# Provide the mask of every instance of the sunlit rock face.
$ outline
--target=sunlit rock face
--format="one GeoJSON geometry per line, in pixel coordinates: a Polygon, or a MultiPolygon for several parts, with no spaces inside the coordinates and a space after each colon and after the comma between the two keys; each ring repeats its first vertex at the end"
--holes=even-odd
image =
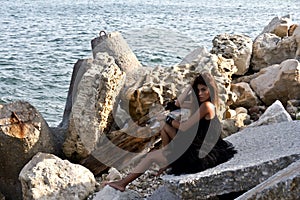
{"type": "Polygon", "coordinates": [[[108,132],[113,122],[113,113],[117,105],[117,99],[121,89],[124,85],[125,79],[125,73],[121,71],[119,67],[115,64],[114,59],[106,54],[98,53],[96,59],[89,63],[90,67],[80,80],[77,91],[73,91],[74,100],[71,114],[70,115],[69,128],[63,147],[64,152],[67,157],[77,160],[85,158],[94,150],[102,135],[108,132]]]}
{"type": "Polygon", "coordinates": [[[18,180],[18,175],[25,164],[38,152],[58,153],[59,150],[56,148],[55,139],[48,125],[39,112],[31,105],[27,102],[21,101],[17,101],[9,104],[0,105],[0,182],[0,188],[4,196],[14,199],[21,199],[21,186],[18,180]]]}
{"type": "Polygon", "coordinates": [[[211,53],[216,54],[216,55],[220,54],[225,58],[234,60],[234,63],[238,70],[234,73],[237,75],[244,75],[248,70],[250,65],[250,61],[252,54],[252,47],[253,43],[251,38],[245,35],[229,34],[220,34],[222,35],[217,35],[213,40],[213,47],[211,51],[211,53]]]}
{"type": "Polygon", "coordinates": [[[274,101],[279,100],[285,105],[288,100],[293,99],[300,99],[300,65],[298,61],[294,59],[290,59],[283,62],[279,65],[273,65],[262,70],[258,74],[258,76],[250,81],[251,86],[255,92],[266,105],[271,105],[274,101]]]}
{"type": "Polygon", "coordinates": [[[21,171],[19,177],[22,187],[23,196],[23,200],[55,199],[71,199],[69,198],[80,200],[86,199],[89,194],[95,190],[96,181],[92,173],[87,169],[80,165],[71,163],[67,160],[63,160],[51,154],[42,153],[38,153],[27,163],[21,171]]]}

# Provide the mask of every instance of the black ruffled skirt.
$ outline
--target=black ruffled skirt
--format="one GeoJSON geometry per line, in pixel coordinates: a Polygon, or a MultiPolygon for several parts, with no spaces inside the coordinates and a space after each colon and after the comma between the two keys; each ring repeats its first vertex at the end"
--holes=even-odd
{"type": "Polygon", "coordinates": [[[184,174],[197,173],[216,166],[227,161],[234,156],[234,154],[238,152],[235,150],[233,145],[229,142],[220,138],[219,138],[217,142],[210,152],[205,156],[202,158],[199,157],[199,148],[193,145],[190,146],[180,157],[170,164],[171,170],[167,173],[177,175],[184,174]]]}

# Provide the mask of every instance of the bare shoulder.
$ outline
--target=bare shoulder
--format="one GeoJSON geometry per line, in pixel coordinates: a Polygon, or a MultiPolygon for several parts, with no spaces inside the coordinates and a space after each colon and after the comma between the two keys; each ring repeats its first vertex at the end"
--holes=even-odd
{"type": "Polygon", "coordinates": [[[203,108],[207,109],[208,110],[213,110],[214,112],[215,108],[215,105],[209,101],[205,101],[207,102],[204,102],[200,105],[204,107],[203,108]]]}
{"type": "Polygon", "coordinates": [[[212,119],[215,115],[215,108],[214,104],[208,101],[204,102],[203,102],[200,107],[200,111],[201,109],[204,114],[205,112],[205,116],[203,116],[207,119],[212,119]]]}

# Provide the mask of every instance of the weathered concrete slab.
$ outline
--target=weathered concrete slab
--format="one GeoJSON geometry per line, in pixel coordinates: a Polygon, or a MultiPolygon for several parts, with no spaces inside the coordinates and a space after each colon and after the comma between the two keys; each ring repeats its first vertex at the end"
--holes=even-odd
{"type": "Polygon", "coordinates": [[[247,192],[242,195],[235,200],[239,200],[260,199],[280,199],[291,200],[300,199],[300,160],[296,161],[298,162],[293,163],[286,168],[280,171],[268,179],[247,192]]]}
{"type": "Polygon", "coordinates": [[[290,122],[284,122],[276,124],[247,128],[235,134],[230,136],[226,139],[234,144],[238,152],[232,159],[227,162],[202,172],[195,174],[177,176],[167,175],[163,177],[167,189],[181,199],[206,199],[229,193],[236,192],[247,191],[259,184],[297,160],[300,159],[300,121],[294,121],[290,122]]]}

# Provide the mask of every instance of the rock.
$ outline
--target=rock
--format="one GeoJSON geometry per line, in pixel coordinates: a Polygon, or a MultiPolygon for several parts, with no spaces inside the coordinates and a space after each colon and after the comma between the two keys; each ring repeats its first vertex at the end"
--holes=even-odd
{"type": "Polygon", "coordinates": [[[253,46],[253,51],[251,61],[251,66],[253,70],[258,71],[263,68],[267,67],[274,64],[279,64],[285,60],[289,59],[296,58],[297,52],[297,46],[300,47],[300,45],[297,45],[298,31],[294,30],[298,27],[294,23],[293,25],[290,14],[282,17],[274,17],[268,25],[264,29],[261,34],[258,35],[254,41],[253,46]],[[293,35],[291,34],[293,31],[293,35]]]}
{"type": "Polygon", "coordinates": [[[102,190],[96,193],[93,199],[96,200],[107,200],[111,199],[118,200],[127,200],[132,199],[141,200],[143,199],[141,195],[137,192],[132,190],[127,190],[123,192],[116,190],[113,188],[109,186],[105,186],[102,190]]]}
{"type": "Polygon", "coordinates": [[[265,33],[257,37],[257,38],[253,44],[253,51],[251,61],[251,67],[254,71],[258,71],[262,69],[271,65],[278,64],[288,59],[294,59],[296,54],[297,49],[297,45],[294,37],[289,37],[281,38],[273,34],[269,33],[265,33]]]}
{"type": "Polygon", "coordinates": [[[286,60],[279,65],[273,65],[264,69],[260,71],[258,76],[250,81],[250,84],[252,88],[262,101],[267,105],[271,105],[274,101],[279,100],[285,105],[288,100],[293,99],[300,99],[300,78],[299,73],[300,69],[300,65],[298,61],[294,59],[286,60]]]}
{"type": "Polygon", "coordinates": [[[9,199],[21,199],[22,196],[21,191],[21,185],[18,179],[18,176],[21,170],[28,161],[38,152],[45,152],[57,154],[61,154],[61,150],[57,148],[57,144],[55,142],[55,137],[52,133],[48,125],[39,112],[31,105],[27,102],[23,101],[17,101],[12,103],[6,104],[0,106],[0,183],[1,192],[9,199]]]}
{"type": "Polygon", "coordinates": [[[153,194],[147,198],[145,199],[148,200],[180,200],[180,198],[172,193],[164,186],[160,186],[157,190],[155,190],[153,194]]]}
{"type": "Polygon", "coordinates": [[[243,129],[243,130],[226,138],[229,141],[234,145],[238,152],[232,159],[213,168],[194,174],[190,174],[178,176],[168,175],[163,176],[164,184],[167,190],[181,199],[200,199],[215,198],[219,195],[242,192],[247,191],[266,180],[292,163],[300,159],[300,139],[299,134],[296,130],[300,130],[300,121],[292,121],[243,129]]]}
{"type": "Polygon", "coordinates": [[[83,75],[91,66],[91,63],[94,61],[91,59],[79,59],[75,64],[73,68],[72,76],[68,92],[67,99],[65,107],[62,121],[59,125],[58,128],[62,128],[65,130],[67,130],[69,125],[69,121],[70,115],[72,109],[73,103],[76,100],[74,99],[78,88],[78,85],[83,75]]]}
{"type": "Polygon", "coordinates": [[[109,169],[108,172],[109,173],[106,178],[106,180],[110,181],[119,180],[122,178],[122,174],[116,169],[112,167],[112,168],[109,169]]]}
{"type": "Polygon", "coordinates": [[[104,53],[98,53],[96,58],[92,62],[88,62],[89,66],[87,71],[83,75],[78,85],[77,91],[73,91],[73,105],[69,121],[69,127],[63,147],[63,150],[66,156],[72,160],[79,161],[89,156],[96,146],[101,140],[102,136],[106,137],[105,134],[109,132],[112,124],[113,124],[113,114],[118,104],[118,96],[124,84],[125,79],[125,75],[114,62],[113,58],[104,53]]]}
{"type": "Polygon", "coordinates": [[[236,121],[237,120],[228,118],[222,121],[222,130],[221,137],[224,138],[229,136],[239,131],[239,127],[236,126],[235,123],[236,125],[236,121]]]}
{"type": "Polygon", "coordinates": [[[228,34],[224,33],[226,34],[217,35],[213,40],[213,47],[211,51],[211,53],[216,54],[221,54],[224,58],[229,59],[233,59],[236,66],[238,70],[233,74],[239,75],[243,75],[248,71],[250,63],[250,61],[252,53],[252,47],[253,43],[251,38],[247,36],[243,35],[232,34],[228,34]]]}
{"type": "Polygon", "coordinates": [[[296,42],[297,48],[295,56],[295,60],[296,58],[299,62],[300,60],[300,26],[297,26],[294,31],[292,36],[296,42]]]}
{"type": "Polygon", "coordinates": [[[238,200],[261,199],[280,199],[291,200],[300,199],[300,164],[300,160],[298,160],[269,178],[255,187],[245,193],[237,198],[235,199],[238,200]]]}
{"type": "Polygon", "coordinates": [[[230,106],[232,107],[242,107],[249,108],[260,104],[260,102],[248,83],[242,82],[234,84],[231,85],[231,91],[236,94],[237,98],[235,102],[230,106]]]}
{"type": "Polygon", "coordinates": [[[80,165],[70,163],[68,160],[62,160],[54,155],[42,153],[39,153],[34,156],[30,162],[26,164],[20,173],[19,178],[21,182],[22,186],[23,196],[23,200],[62,199],[60,200],[66,199],[83,200],[87,198],[90,193],[94,192],[96,183],[95,179],[92,173],[87,169],[80,165]]]}
{"type": "Polygon", "coordinates": [[[250,127],[264,125],[272,124],[287,121],[292,121],[292,119],[288,112],[285,109],[282,104],[279,100],[276,100],[272,105],[268,107],[265,111],[259,118],[256,122],[254,122],[247,127],[250,127]]]}
{"type": "Polygon", "coordinates": [[[231,76],[235,73],[237,69],[232,59],[225,59],[224,57],[213,54],[207,53],[205,49],[200,48],[193,51],[183,59],[182,63],[191,62],[188,64],[180,64],[170,67],[156,67],[148,73],[143,81],[141,81],[139,86],[137,86],[133,93],[129,95],[130,101],[131,115],[134,120],[138,119],[148,113],[150,109],[161,106],[165,103],[177,97],[188,84],[190,84],[197,74],[204,71],[209,71],[215,78],[220,92],[220,116],[223,117],[223,114],[227,108],[227,103],[231,97],[232,92],[230,90],[231,76]]]}
{"type": "Polygon", "coordinates": [[[288,32],[290,28],[293,24],[292,25],[292,20],[290,15],[286,15],[279,18],[278,16],[273,18],[270,23],[266,26],[260,35],[266,33],[271,33],[277,35],[277,36],[282,38],[287,36],[289,35],[288,32]]]}
{"type": "Polygon", "coordinates": [[[287,111],[291,116],[293,120],[300,120],[300,100],[290,100],[286,102],[288,103],[287,104],[286,109],[287,111]]]}
{"type": "Polygon", "coordinates": [[[207,49],[203,46],[200,47],[195,49],[190,53],[184,57],[184,58],[179,64],[179,65],[183,65],[190,64],[194,61],[196,61],[207,55],[209,53],[207,49]]]}
{"type": "Polygon", "coordinates": [[[126,85],[128,86],[134,84],[137,79],[138,81],[139,75],[138,71],[143,69],[140,63],[135,55],[130,48],[126,41],[119,32],[112,32],[108,34],[102,31],[99,36],[100,37],[95,38],[91,41],[94,60],[96,57],[97,53],[101,52],[103,53],[104,52],[113,57],[117,65],[122,71],[126,73],[127,77],[126,85]]]}

